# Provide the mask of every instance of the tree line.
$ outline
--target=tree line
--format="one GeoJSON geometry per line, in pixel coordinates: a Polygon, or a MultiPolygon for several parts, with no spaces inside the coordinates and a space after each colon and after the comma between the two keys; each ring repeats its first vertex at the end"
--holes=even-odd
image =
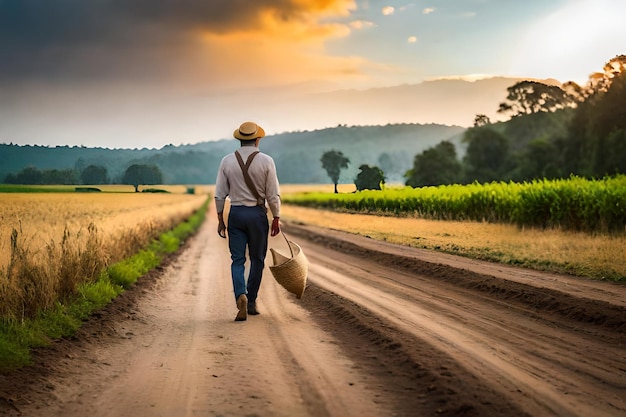
{"type": "Polygon", "coordinates": [[[494,124],[483,113],[476,116],[473,127],[466,130],[462,142],[468,146],[462,159],[457,158],[456,148],[452,143],[444,141],[415,155],[412,168],[405,174],[406,184],[414,187],[460,183],[503,181],[526,181],[539,178],[556,179],[574,175],[590,178],[600,178],[626,172],[626,55],[619,55],[607,62],[602,71],[591,75],[587,84],[582,86],[570,81],[561,86],[549,85],[533,81],[521,81],[508,88],[506,100],[500,104],[498,112],[510,116],[510,121],[494,124]]]}
{"type": "MultiPolygon", "coordinates": [[[[353,160],[365,164],[378,165],[385,173],[387,182],[403,182],[403,174],[411,167],[413,156],[447,138],[459,146],[465,127],[430,124],[403,123],[380,126],[340,126],[311,131],[284,132],[273,136],[261,144],[261,149],[274,158],[281,183],[299,184],[328,182],[326,173],[319,162],[320,156],[329,149],[339,149],[353,160]]],[[[168,146],[158,149],[112,149],[62,146],[50,147],[27,145],[0,144],[0,182],[10,174],[14,176],[28,166],[36,167],[41,170],[74,168],[77,184],[81,183],[81,173],[89,164],[107,168],[108,183],[120,183],[126,169],[133,164],[157,165],[162,172],[164,184],[210,184],[215,178],[222,157],[236,149],[238,142],[228,139],[217,141],[208,141],[190,145],[168,146]]],[[[342,182],[350,180],[357,175],[358,165],[351,165],[342,172],[342,182]]]]}
{"type": "Polygon", "coordinates": [[[150,185],[161,184],[163,181],[162,173],[158,166],[153,164],[133,164],[129,166],[121,177],[114,180],[110,179],[106,167],[92,164],[81,170],[73,169],[58,169],[40,170],[33,166],[28,166],[16,174],[9,174],[4,178],[4,183],[9,184],[38,185],[75,185],[79,184],[92,185],[115,184],[125,184],[132,185],[137,193],[140,185],[150,185]]]}
{"type": "MultiPolygon", "coordinates": [[[[505,101],[500,104],[497,112],[511,116],[507,122],[495,124],[484,114],[476,115],[473,127],[465,131],[462,141],[467,147],[464,157],[459,160],[455,144],[445,140],[414,156],[413,167],[404,174],[406,185],[415,187],[451,184],[486,183],[496,181],[512,181],[521,182],[536,179],[549,179],[566,178],[573,175],[590,178],[600,178],[626,172],[626,55],[619,55],[604,64],[603,71],[592,74],[584,87],[571,81],[559,86],[533,81],[521,81],[508,88],[505,101]]],[[[354,181],[357,190],[381,189],[385,182],[384,172],[377,166],[362,164],[354,181]]],[[[336,194],[341,170],[347,168],[350,161],[341,151],[331,150],[322,154],[321,163],[334,185],[336,194]]]]}

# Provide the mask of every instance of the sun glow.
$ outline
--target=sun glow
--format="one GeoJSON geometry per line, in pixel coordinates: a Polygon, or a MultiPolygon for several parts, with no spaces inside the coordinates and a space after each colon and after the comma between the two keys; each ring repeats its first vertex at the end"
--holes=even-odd
{"type": "Polygon", "coordinates": [[[523,75],[541,78],[556,78],[563,82],[574,81],[580,84],[586,83],[590,74],[600,70],[605,63],[615,56],[626,52],[626,27],[621,20],[626,13],[626,2],[610,0],[577,0],[552,14],[537,21],[529,28],[516,56],[511,63],[509,74],[515,76],[523,75]]]}

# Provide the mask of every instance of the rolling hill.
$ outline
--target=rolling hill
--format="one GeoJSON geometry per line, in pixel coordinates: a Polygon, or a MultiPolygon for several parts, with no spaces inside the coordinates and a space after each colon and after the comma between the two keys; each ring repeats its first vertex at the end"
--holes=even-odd
{"type": "MultiPolygon", "coordinates": [[[[340,126],[320,130],[284,133],[268,136],[261,141],[260,149],[274,157],[281,183],[326,183],[330,181],[320,162],[323,153],[334,149],[342,152],[351,162],[349,168],[342,172],[341,182],[352,183],[358,172],[358,167],[363,164],[377,165],[385,172],[388,182],[402,182],[404,172],[411,168],[414,156],[444,140],[449,140],[457,145],[457,151],[462,154],[461,138],[465,128],[435,124],[392,124],[384,126],[340,126]]],[[[112,181],[116,182],[131,163],[152,163],[158,165],[167,184],[210,184],[214,183],[220,160],[227,153],[234,151],[240,145],[234,138],[179,146],[168,145],[160,149],[116,149],[60,146],[52,147],[26,145],[0,144],[0,181],[8,174],[16,173],[28,166],[33,166],[40,170],[73,168],[79,171],[92,164],[105,166],[112,181]]]]}

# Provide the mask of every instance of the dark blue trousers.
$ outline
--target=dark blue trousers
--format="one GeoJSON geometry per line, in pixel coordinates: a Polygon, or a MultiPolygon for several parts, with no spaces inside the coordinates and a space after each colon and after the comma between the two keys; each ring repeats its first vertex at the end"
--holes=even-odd
{"type": "Polygon", "coordinates": [[[268,243],[269,224],[266,211],[263,206],[250,207],[244,206],[231,206],[228,219],[228,227],[229,247],[232,261],[231,270],[235,300],[242,294],[246,294],[250,303],[255,303],[261,283],[268,243]],[[250,259],[250,267],[247,282],[245,276],[246,248],[250,259]]]}

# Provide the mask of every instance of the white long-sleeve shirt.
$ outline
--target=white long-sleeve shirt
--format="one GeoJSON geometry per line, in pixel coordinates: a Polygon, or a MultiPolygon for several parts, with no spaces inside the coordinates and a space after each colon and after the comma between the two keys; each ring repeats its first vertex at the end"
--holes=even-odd
{"type": "MultiPolygon", "coordinates": [[[[252,207],[257,205],[257,200],[246,184],[243,173],[234,153],[226,155],[222,160],[217,175],[215,191],[215,198],[216,208],[218,213],[223,211],[226,197],[230,197],[230,204],[234,206],[242,205],[252,207]]],[[[248,170],[250,176],[260,196],[265,199],[274,217],[280,217],[280,189],[274,161],[270,156],[261,152],[255,156],[248,170]]],[[[238,150],[245,164],[253,152],[258,151],[257,146],[242,146],[238,150]]]]}

